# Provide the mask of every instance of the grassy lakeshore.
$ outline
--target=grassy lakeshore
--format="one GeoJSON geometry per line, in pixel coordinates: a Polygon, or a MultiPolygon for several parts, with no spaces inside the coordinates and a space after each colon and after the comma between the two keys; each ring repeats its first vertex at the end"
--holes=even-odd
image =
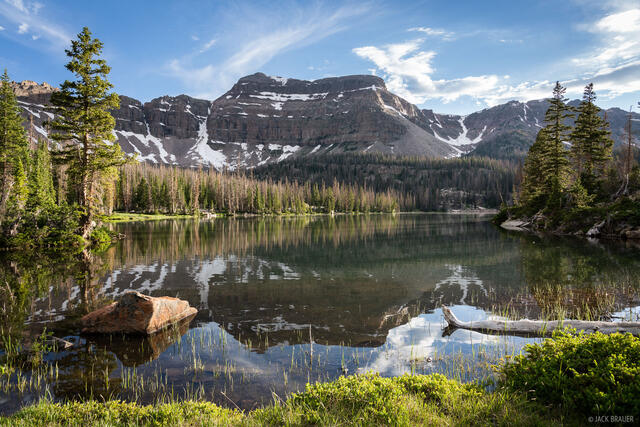
{"type": "Polygon", "coordinates": [[[464,385],[438,374],[387,378],[372,375],[343,377],[334,382],[309,385],[303,393],[293,395],[286,402],[277,402],[267,407],[247,412],[219,407],[213,403],[188,401],[147,406],[114,401],[102,403],[97,401],[58,403],[42,402],[24,409],[11,417],[0,419],[0,425],[24,426],[41,425],[215,425],[404,425],[522,425],[541,426],[551,422],[555,424],[566,423],[562,416],[534,402],[529,401],[521,394],[503,391],[487,392],[475,385],[464,385]]]}
{"type": "Polygon", "coordinates": [[[107,223],[129,222],[150,221],[160,220],[181,219],[186,219],[195,218],[195,215],[175,214],[176,215],[166,214],[150,214],[134,213],[117,212],[103,217],[103,221],[107,223]]]}
{"type": "Polygon", "coordinates": [[[417,210],[409,211],[381,212],[336,212],[332,213],[320,212],[298,213],[287,212],[277,213],[265,213],[261,214],[251,213],[238,213],[231,215],[223,213],[213,213],[205,215],[181,214],[148,214],[136,213],[116,212],[110,215],[106,215],[101,219],[106,223],[132,222],[179,219],[210,218],[219,218],[230,217],[243,218],[266,217],[299,217],[322,216],[371,215],[435,214],[441,214],[462,215],[469,214],[494,215],[498,213],[498,210],[492,209],[483,209],[477,210],[472,209],[468,210],[436,211],[421,211],[417,210]]]}
{"type": "Polygon", "coordinates": [[[440,374],[413,375],[385,378],[372,374],[348,376],[324,383],[308,384],[304,392],[293,394],[285,402],[276,397],[274,403],[266,407],[245,412],[235,409],[226,409],[209,402],[183,401],[146,406],[116,401],[99,402],[95,401],[56,403],[43,401],[27,407],[9,417],[0,418],[0,425],[172,425],[461,425],[517,425],[527,426],[560,425],[582,425],[601,416],[615,416],[633,423],[640,415],[640,339],[629,334],[588,334],[562,331],[554,334],[553,338],[526,347],[525,352],[494,367],[497,375],[489,390],[484,384],[470,383],[464,384],[440,374]]]}
{"type": "MultiPolygon", "coordinates": [[[[269,217],[299,217],[322,216],[362,215],[376,215],[387,214],[392,215],[399,214],[399,212],[336,212],[332,213],[320,212],[298,213],[288,212],[255,214],[257,213],[238,213],[234,214],[218,213],[211,213],[198,215],[188,214],[148,214],[136,213],[116,212],[110,215],[106,215],[102,217],[103,222],[108,223],[135,222],[181,219],[193,219],[198,218],[202,219],[231,217],[240,218],[269,217]]],[[[420,212],[402,212],[405,213],[422,213],[420,212]]]]}

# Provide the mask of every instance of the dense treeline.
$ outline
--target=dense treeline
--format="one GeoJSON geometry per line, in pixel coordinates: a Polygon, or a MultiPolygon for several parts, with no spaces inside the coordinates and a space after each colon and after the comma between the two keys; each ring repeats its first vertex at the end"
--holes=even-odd
{"type": "Polygon", "coordinates": [[[242,213],[261,214],[282,214],[286,213],[301,214],[317,212],[392,212],[398,209],[398,195],[393,191],[375,192],[363,186],[345,184],[335,181],[329,185],[301,184],[284,180],[276,182],[269,179],[259,180],[241,173],[231,174],[218,172],[214,170],[190,169],[142,164],[129,164],[120,168],[114,198],[104,202],[110,209],[150,213],[193,214],[202,211],[230,214],[242,213]]]}
{"type": "Polygon", "coordinates": [[[517,181],[518,165],[506,161],[473,157],[467,157],[452,159],[432,159],[424,157],[402,157],[379,154],[341,154],[337,155],[323,155],[291,159],[257,168],[251,172],[255,178],[276,180],[282,177],[301,183],[311,183],[315,185],[327,185],[335,181],[367,187],[377,192],[393,191],[397,193],[401,211],[414,210],[430,211],[482,207],[489,208],[496,208],[510,199],[514,186],[517,181]]]}

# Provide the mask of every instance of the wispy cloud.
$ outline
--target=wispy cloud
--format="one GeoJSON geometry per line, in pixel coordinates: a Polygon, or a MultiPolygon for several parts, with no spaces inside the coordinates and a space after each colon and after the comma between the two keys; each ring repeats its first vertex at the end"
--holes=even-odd
{"type": "Polygon", "coordinates": [[[431,76],[435,71],[431,63],[436,56],[436,51],[424,51],[420,50],[423,40],[417,39],[402,43],[385,45],[381,47],[367,46],[353,49],[354,53],[363,58],[372,61],[382,73],[390,90],[414,103],[421,104],[430,99],[440,99],[447,103],[466,95],[476,98],[487,98],[499,84],[500,78],[494,75],[469,76],[462,78],[448,80],[444,79],[436,80],[431,76]]]}
{"type": "Polygon", "coordinates": [[[594,22],[588,23],[581,27],[597,36],[596,46],[587,53],[572,59],[574,65],[582,68],[597,69],[615,67],[637,60],[640,56],[640,7],[621,10],[615,10],[594,22]]]}
{"type": "Polygon", "coordinates": [[[207,51],[216,44],[217,40],[215,39],[211,39],[211,40],[203,45],[199,52],[202,53],[206,52],[207,51]]]}
{"type": "MultiPolygon", "coordinates": [[[[399,43],[376,46],[366,46],[353,49],[355,54],[372,62],[376,67],[373,73],[380,73],[387,83],[388,88],[413,103],[422,104],[432,99],[448,103],[467,96],[491,106],[510,100],[528,100],[548,97],[554,82],[544,80],[513,82],[509,76],[487,74],[450,79],[434,79],[435,70],[433,63],[437,56],[436,50],[422,50],[425,39],[420,38],[399,43]]],[[[640,91],[640,8],[613,2],[612,7],[605,15],[578,28],[596,35],[596,46],[592,45],[587,53],[572,58],[561,68],[565,74],[560,76],[570,96],[579,96],[586,84],[593,82],[600,96],[604,98],[611,98],[631,92],[640,91]]],[[[448,33],[444,30],[420,27],[409,29],[433,36],[443,36],[448,33]]],[[[522,43],[520,38],[496,38],[500,43],[522,43]]],[[[457,34],[458,39],[466,34],[457,34]]]]}
{"type": "MultiPolygon", "coordinates": [[[[41,38],[47,41],[50,47],[56,50],[60,50],[68,46],[72,37],[62,28],[49,20],[40,13],[44,6],[44,4],[37,1],[11,0],[4,0],[0,5],[0,15],[17,26],[17,30],[13,36],[20,40],[27,40],[34,41],[41,38]],[[19,36],[30,35],[29,39],[21,39],[19,36]]],[[[6,36],[11,36],[8,30],[6,36]]]]}
{"type": "Polygon", "coordinates": [[[415,27],[410,29],[407,31],[414,32],[421,32],[427,35],[427,36],[431,36],[440,38],[445,41],[451,41],[455,40],[456,36],[454,32],[443,30],[445,29],[436,29],[429,27],[415,27]]]}
{"type": "Polygon", "coordinates": [[[224,29],[229,38],[224,40],[217,39],[207,48],[208,43],[198,50],[197,54],[173,59],[168,62],[167,69],[170,74],[184,82],[197,97],[214,98],[220,95],[232,85],[239,77],[255,72],[281,53],[312,44],[320,40],[344,30],[351,25],[351,19],[365,14],[370,8],[368,4],[348,4],[332,11],[322,7],[318,4],[311,4],[304,7],[289,7],[271,11],[257,10],[233,10],[238,16],[225,22],[236,22],[235,27],[224,29]],[[233,53],[217,63],[204,63],[203,54],[217,42],[234,46],[233,53]],[[251,22],[251,26],[247,27],[246,22],[251,22]]]}

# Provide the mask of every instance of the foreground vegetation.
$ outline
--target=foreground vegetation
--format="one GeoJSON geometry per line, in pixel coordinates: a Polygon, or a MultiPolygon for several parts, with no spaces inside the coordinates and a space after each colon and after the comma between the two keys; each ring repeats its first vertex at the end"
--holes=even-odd
{"type": "Polygon", "coordinates": [[[1,425],[345,425],[546,425],[550,424],[582,425],[599,417],[614,417],[631,423],[640,413],[640,401],[636,398],[640,392],[640,339],[627,334],[604,335],[597,333],[589,335],[558,331],[553,338],[538,344],[528,345],[524,354],[496,368],[498,375],[492,391],[478,384],[462,384],[438,374],[384,378],[372,374],[342,377],[333,382],[308,385],[304,392],[291,395],[286,401],[277,400],[270,406],[248,412],[222,408],[212,403],[188,401],[145,406],[115,401],[100,402],[94,401],[57,403],[42,401],[0,421],[1,425]]]}
{"type": "Polygon", "coordinates": [[[72,402],[60,404],[43,402],[27,408],[0,423],[7,425],[345,425],[474,425],[485,424],[508,425],[541,425],[551,420],[560,421],[560,417],[539,405],[527,401],[519,395],[503,392],[487,392],[474,385],[464,385],[438,374],[422,376],[405,376],[393,378],[382,378],[378,376],[361,376],[343,377],[334,382],[309,385],[303,393],[293,395],[285,402],[277,402],[267,407],[246,413],[232,409],[224,409],[212,403],[204,402],[184,402],[145,406],[120,402],[72,402]]]}

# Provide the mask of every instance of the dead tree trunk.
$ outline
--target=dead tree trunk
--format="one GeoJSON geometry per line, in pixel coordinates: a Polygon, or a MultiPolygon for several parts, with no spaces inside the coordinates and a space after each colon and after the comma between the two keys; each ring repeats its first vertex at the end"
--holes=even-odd
{"type": "Polygon", "coordinates": [[[618,332],[627,332],[640,337],[640,322],[612,322],[571,320],[553,321],[544,321],[522,320],[515,321],[503,320],[488,320],[468,322],[463,322],[456,318],[456,317],[449,308],[442,306],[443,314],[450,327],[485,332],[489,332],[503,334],[524,335],[551,336],[556,329],[573,328],[579,331],[584,331],[588,333],[599,332],[606,334],[618,332]]]}

